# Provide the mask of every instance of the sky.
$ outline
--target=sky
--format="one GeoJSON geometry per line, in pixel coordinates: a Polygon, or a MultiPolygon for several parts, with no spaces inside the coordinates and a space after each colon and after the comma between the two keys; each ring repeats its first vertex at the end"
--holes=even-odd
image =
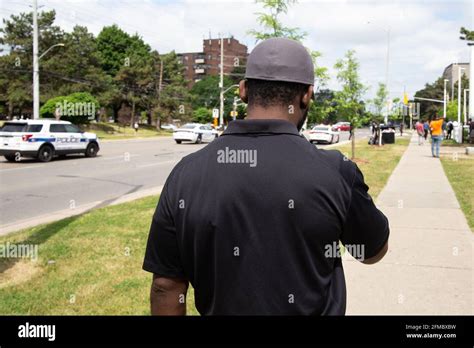
{"type": "MultiPolygon", "coordinates": [[[[469,49],[464,41],[459,40],[459,30],[461,26],[474,29],[474,0],[431,0],[397,1],[381,0],[377,1],[335,0],[301,0],[291,6],[288,14],[280,16],[284,26],[297,27],[308,34],[303,43],[307,47],[322,54],[318,64],[327,67],[331,78],[326,87],[333,89],[339,88],[334,65],[348,49],[354,49],[360,64],[360,74],[362,82],[369,87],[365,98],[372,98],[377,90],[378,83],[386,81],[387,46],[389,46],[388,83],[391,98],[402,97],[404,89],[411,96],[427,83],[431,83],[441,75],[445,67],[452,63],[469,61],[469,49]]],[[[116,24],[131,34],[138,33],[152,48],[163,54],[173,50],[177,52],[198,52],[202,50],[202,38],[217,38],[220,32],[225,37],[232,35],[251,50],[255,45],[255,39],[247,33],[249,29],[261,29],[256,21],[256,12],[262,11],[263,7],[252,0],[180,0],[174,1],[138,0],[37,0],[41,10],[55,9],[57,14],[56,24],[69,32],[77,24],[87,26],[96,36],[104,26],[116,24]]],[[[30,10],[31,0],[0,0],[0,19],[30,10]]]]}

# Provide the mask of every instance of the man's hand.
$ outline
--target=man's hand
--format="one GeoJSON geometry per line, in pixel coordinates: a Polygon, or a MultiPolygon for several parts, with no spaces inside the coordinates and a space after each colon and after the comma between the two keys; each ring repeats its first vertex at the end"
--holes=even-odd
{"type": "Polygon", "coordinates": [[[150,293],[151,313],[153,315],[186,315],[186,296],[188,285],[188,281],[184,279],[170,278],[159,276],[154,274],[150,293]]]}

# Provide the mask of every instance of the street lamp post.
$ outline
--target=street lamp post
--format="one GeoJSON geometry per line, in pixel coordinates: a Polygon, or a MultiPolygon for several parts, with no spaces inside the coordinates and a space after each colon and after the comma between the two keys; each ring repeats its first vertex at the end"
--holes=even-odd
{"type": "Polygon", "coordinates": [[[446,119],[447,108],[447,104],[446,100],[447,98],[447,94],[446,85],[449,80],[448,79],[444,79],[444,91],[443,108],[443,118],[446,119]]]}
{"type": "Polygon", "coordinates": [[[50,47],[38,57],[37,55],[38,53],[34,53],[34,62],[33,81],[33,119],[39,119],[39,101],[40,97],[39,86],[39,60],[46,55],[49,51],[55,47],[62,47],[66,46],[62,43],[58,43],[58,44],[53,45],[50,47]]]}
{"type": "MultiPolygon", "coordinates": [[[[387,41],[386,56],[385,77],[385,84],[387,93],[386,110],[386,114],[384,118],[384,124],[388,124],[389,104],[389,85],[388,87],[389,81],[389,71],[390,49],[390,43],[391,31],[391,27],[389,26],[386,28],[381,27],[377,25],[375,25],[387,33],[387,41]]],[[[367,24],[374,24],[369,21],[368,20],[367,24]]]]}
{"type": "Polygon", "coordinates": [[[61,46],[65,46],[62,43],[54,45],[47,49],[44,53],[39,56],[39,45],[38,40],[39,32],[38,27],[37,0],[33,0],[33,119],[39,119],[39,106],[40,102],[39,79],[39,60],[48,52],[54,47],[61,46]]]}
{"type": "Polygon", "coordinates": [[[470,68],[469,89],[469,104],[468,108],[469,112],[468,113],[469,119],[470,119],[474,120],[474,110],[473,101],[472,103],[474,96],[474,43],[472,42],[470,43],[468,43],[468,44],[470,48],[470,68]]]}
{"type": "Polygon", "coordinates": [[[464,95],[463,104],[464,102],[463,110],[464,120],[464,124],[467,124],[467,113],[468,115],[467,108],[467,103],[466,92],[470,92],[470,89],[464,89],[464,95]]]}
{"type": "Polygon", "coordinates": [[[220,124],[218,125],[222,126],[224,123],[223,117],[224,109],[224,99],[225,101],[224,95],[231,89],[235,87],[239,87],[239,85],[238,84],[234,84],[230,86],[226,89],[224,91],[223,86],[223,85],[220,84],[219,86],[221,87],[220,90],[220,104],[221,102],[220,109],[220,124]]]}
{"type": "Polygon", "coordinates": [[[461,100],[462,80],[462,70],[466,70],[462,67],[458,66],[458,121],[458,137],[457,142],[460,143],[462,142],[462,135],[461,116],[461,100]]]}
{"type": "Polygon", "coordinates": [[[37,6],[37,0],[33,0],[33,119],[39,119],[39,67],[38,46],[38,29],[37,6]]]}

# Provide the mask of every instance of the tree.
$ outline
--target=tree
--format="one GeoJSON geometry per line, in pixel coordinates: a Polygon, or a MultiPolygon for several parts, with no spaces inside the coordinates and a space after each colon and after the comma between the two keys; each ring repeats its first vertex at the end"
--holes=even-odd
{"type": "MultiPolygon", "coordinates": [[[[425,84],[425,87],[414,94],[415,97],[426,98],[430,99],[443,100],[444,96],[444,81],[443,77],[439,77],[434,83],[428,84],[430,83],[425,84]]],[[[428,101],[420,101],[420,113],[424,116],[431,119],[441,110],[443,109],[443,105],[441,103],[437,103],[428,101]]],[[[449,97],[450,86],[448,86],[448,95],[449,97]]],[[[456,88],[455,93],[457,94],[456,88]]]]}
{"type": "Polygon", "coordinates": [[[375,115],[381,118],[384,107],[387,108],[387,104],[388,92],[384,83],[379,83],[375,98],[371,101],[374,106],[375,110],[375,115]]]}
{"type": "Polygon", "coordinates": [[[461,36],[460,37],[461,40],[474,41],[474,31],[471,31],[465,28],[466,27],[461,27],[460,32],[461,36]]]}
{"type": "Polygon", "coordinates": [[[48,59],[41,63],[42,74],[41,83],[41,94],[48,99],[58,95],[65,95],[77,92],[88,92],[95,95],[103,92],[108,88],[106,75],[103,71],[95,37],[84,26],[74,26],[72,33],[64,33],[62,40],[64,47],[58,48],[53,52],[48,54],[48,59]]]}
{"type": "MultiPolygon", "coordinates": [[[[430,84],[429,83],[425,84],[425,87],[414,94],[415,97],[434,99],[442,101],[444,97],[444,77],[439,77],[436,81],[430,84]]],[[[425,117],[430,119],[437,115],[442,115],[443,109],[443,104],[434,102],[420,100],[420,113],[425,117]]],[[[447,86],[447,99],[449,104],[452,93],[455,99],[451,101],[457,101],[458,91],[458,81],[454,84],[454,88],[453,90],[449,83],[447,86]]],[[[462,74],[461,79],[462,86],[468,89],[469,84],[469,80],[466,75],[462,74]]],[[[463,98],[463,94],[461,94],[461,99],[463,98]]]]}
{"type": "Polygon", "coordinates": [[[269,12],[259,12],[255,13],[257,16],[257,22],[267,30],[263,32],[260,32],[254,29],[248,31],[248,34],[254,36],[259,41],[274,37],[284,37],[300,41],[307,35],[298,28],[285,27],[279,19],[279,15],[288,13],[288,7],[296,2],[296,0],[256,0],[256,3],[260,3],[269,12]]]}
{"type": "Polygon", "coordinates": [[[335,96],[333,91],[328,89],[322,89],[315,93],[315,97],[314,102],[311,103],[308,113],[308,124],[312,125],[315,124],[324,123],[329,124],[337,122],[337,116],[335,111],[336,107],[336,103],[334,101],[335,96]]]}
{"type": "MultiPolygon", "coordinates": [[[[220,90],[219,86],[220,76],[207,76],[193,85],[190,92],[192,96],[192,107],[195,108],[203,107],[212,108],[218,107],[220,100],[220,90]]],[[[233,98],[227,96],[224,103],[224,108],[226,111],[230,111],[232,107],[233,98]]],[[[229,88],[235,82],[227,76],[224,76],[224,89],[229,88]]],[[[228,92],[229,96],[232,93],[228,92]]]]}
{"type": "MultiPolygon", "coordinates": [[[[0,55],[0,103],[7,106],[9,119],[11,118],[15,110],[19,113],[23,113],[23,109],[28,107],[31,111],[32,101],[32,58],[33,54],[32,31],[32,12],[15,15],[11,15],[9,19],[3,19],[3,26],[0,30],[0,44],[9,49],[9,53],[4,55],[0,55]]],[[[55,18],[55,10],[47,12],[39,12],[38,17],[39,41],[39,51],[43,52],[53,45],[61,42],[64,34],[62,30],[58,27],[53,25],[55,18]]],[[[53,56],[49,54],[41,60],[42,65],[53,56]]],[[[47,75],[41,70],[41,82],[44,83],[47,75]]],[[[40,99],[45,100],[43,94],[40,99]]],[[[1,53],[5,49],[0,49],[1,53]]]]}
{"type": "Polygon", "coordinates": [[[338,81],[342,84],[342,90],[336,92],[337,111],[338,115],[347,119],[352,124],[352,135],[351,139],[352,141],[351,158],[355,159],[355,141],[354,130],[361,125],[364,109],[364,105],[361,101],[363,95],[367,89],[360,81],[359,72],[359,64],[355,56],[355,50],[349,50],[343,59],[338,60],[334,67],[338,71],[337,76],[338,81]]]}
{"type": "MultiPolygon", "coordinates": [[[[451,101],[447,104],[446,113],[446,120],[450,120],[452,121],[456,120],[457,122],[458,114],[458,105],[457,101],[451,101]]],[[[442,116],[442,110],[441,113],[437,114],[440,116],[442,116]]]]}
{"type": "Polygon", "coordinates": [[[154,111],[154,118],[156,118],[158,129],[162,120],[177,118],[183,121],[189,120],[192,116],[191,97],[187,86],[187,82],[184,76],[184,67],[180,64],[176,53],[173,51],[160,57],[163,62],[163,87],[161,91],[159,91],[156,105],[154,111]]]}
{"type": "Polygon", "coordinates": [[[193,111],[193,122],[202,123],[211,123],[212,121],[212,112],[211,110],[204,107],[201,107],[193,111]]]}

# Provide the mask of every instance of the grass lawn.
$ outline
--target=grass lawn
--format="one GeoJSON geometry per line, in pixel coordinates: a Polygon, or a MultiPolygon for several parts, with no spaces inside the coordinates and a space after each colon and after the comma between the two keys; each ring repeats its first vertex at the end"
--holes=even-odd
{"type": "Polygon", "coordinates": [[[86,126],[80,127],[84,129],[83,130],[95,133],[99,136],[99,139],[106,139],[110,140],[119,139],[127,139],[148,137],[161,136],[170,136],[172,133],[169,131],[162,130],[158,130],[153,126],[144,125],[140,125],[139,129],[137,133],[129,125],[121,126],[117,124],[111,123],[91,123],[86,126]]]}
{"type": "MultiPolygon", "coordinates": [[[[4,237],[0,237],[0,244],[8,243],[39,244],[39,256],[37,262],[24,259],[0,259],[0,314],[7,315],[14,314],[59,315],[130,314],[149,315],[149,291],[151,275],[141,269],[150,222],[158,197],[153,196],[120,205],[105,207],[83,215],[32,228],[4,237]]],[[[358,142],[357,149],[358,162],[374,197],[380,192],[407,145],[409,139],[397,140],[398,145],[387,145],[382,148],[367,146],[365,140],[358,142]]],[[[188,314],[197,314],[194,305],[194,297],[191,289],[187,300],[188,314]]],[[[349,153],[349,146],[340,146],[341,151],[349,153]]]]}
{"type": "MultiPolygon", "coordinates": [[[[377,197],[385,185],[389,177],[401,158],[409,143],[409,137],[399,138],[397,136],[395,144],[385,145],[381,147],[367,144],[367,140],[363,140],[357,141],[355,152],[355,161],[364,175],[365,180],[369,187],[369,192],[374,199],[377,197]]],[[[335,148],[342,152],[346,157],[350,158],[351,150],[351,144],[344,144],[335,148]]]]}
{"type": "Polygon", "coordinates": [[[442,155],[440,159],[445,172],[452,187],[455,192],[458,201],[472,231],[474,232],[474,187],[473,183],[474,173],[474,158],[472,157],[463,156],[455,157],[451,155],[442,155]]]}

